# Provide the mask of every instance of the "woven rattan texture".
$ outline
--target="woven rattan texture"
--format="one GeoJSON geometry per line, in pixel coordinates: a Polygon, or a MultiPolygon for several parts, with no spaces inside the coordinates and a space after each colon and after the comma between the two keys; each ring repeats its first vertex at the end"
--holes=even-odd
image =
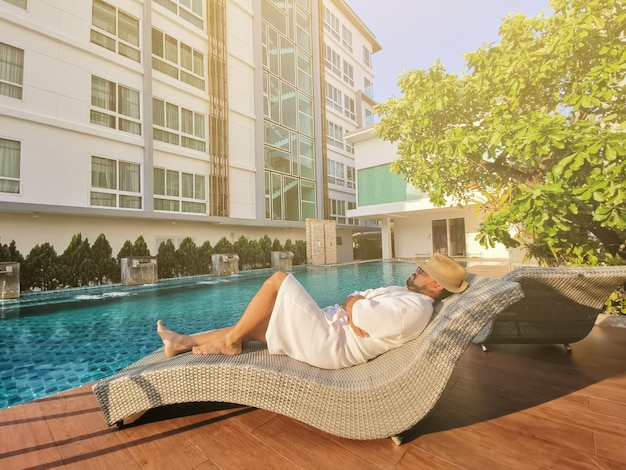
{"type": "Polygon", "coordinates": [[[441,303],[432,321],[419,338],[364,364],[337,370],[319,369],[285,356],[269,355],[263,343],[249,343],[239,356],[198,356],[188,353],[168,359],[158,350],[114,375],[95,384],[93,388],[107,422],[111,425],[133,414],[167,404],[210,401],[236,403],[270,410],[293,418],[335,435],[356,439],[370,439],[394,436],[413,426],[430,412],[441,395],[460,356],[480,329],[503,309],[518,301],[523,295],[518,283],[468,274],[469,289],[465,293],[452,296],[441,303]]]}
{"type": "Polygon", "coordinates": [[[485,327],[473,341],[477,343],[490,344],[517,344],[548,343],[569,344],[580,340],[589,334],[609,295],[626,282],[626,266],[609,266],[605,267],[528,267],[516,269],[506,274],[503,279],[520,283],[524,291],[524,298],[499,314],[496,319],[485,327]]]}

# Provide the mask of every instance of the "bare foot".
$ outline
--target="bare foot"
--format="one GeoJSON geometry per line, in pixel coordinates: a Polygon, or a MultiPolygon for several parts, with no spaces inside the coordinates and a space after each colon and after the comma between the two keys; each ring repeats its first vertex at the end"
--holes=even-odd
{"type": "Polygon", "coordinates": [[[164,344],[164,352],[167,357],[171,357],[191,350],[195,343],[193,341],[190,337],[178,333],[165,327],[161,320],[158,320],[157,325],[157,332],[164,344]]]}
{"type": "Polygon", "coordinates": [[[215,339],[193,347],[192,350],[193,354],[202,355],[212,354],[233,355],[239,355],[242,351],[242,346],[241,342],[235,343],[228,342],[225,337],[215,338],[215,339]]]}

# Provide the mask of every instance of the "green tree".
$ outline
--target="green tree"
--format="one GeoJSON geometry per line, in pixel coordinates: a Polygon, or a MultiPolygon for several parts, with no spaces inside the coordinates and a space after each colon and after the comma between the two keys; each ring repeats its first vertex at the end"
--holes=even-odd
{"type": "Polygon", "coordinates": [[[179,276],[194,276],[202,273],[201,261],[198,255],[198,248],[195,243],[190,237],[186,237],[181,243],[179,247],[175,252],[176,269],[179,276]]]}
{"type": "Polygon", "coordinates": [[[148,248],[147,244],[144,239],[142,234],[140,234],[133,244],[133,256],[151,256],[150,252],[148,248]]]}
{"type": "Polygon", "coordinates": [[[222,237],[216,244],[213,249],[213,253],[218,254],[228,254],[233,253],[233,245],[226,237],[222,237]]]}
{"type": "Polygon", "coordinates": [[[200,274],[206,274],[211,272],[212,260],[212,254],[213,250],[210,241],[206,241],[198,248],[198,256],[201,267],[200,274]]]}
{"type": "Polygon", "coordinates": [[[177,277],[176,249],[171,239],[167,239],[167,241],[161,243],[158,248],[157,257],[157,263],[158,277],[161,279],[177,277]]]}
{"type": "Polygon", "coordinates": [[[56,289],[59,285],[57,276],[59,260],[56,252],[52,245],[47,242],[41,245],[38,244],[31,249],[20,269],[20,274],[21,278],[20,282],[22,290],[47,290],[56,289]]]}
{"type": "Polygon", "coordinates": [[[24,257],[22,256],[17,248],[14,240],[13,239],[9,245],[4,244],[0,244],[0,262],[13,262],[24,263],[24,257]]]}
{"type": "Polygon", "coordinates": [[[95,265],[92,259],[91,248],[87,237],[83,240],[81,232],[73,236],[68,246],[65,250],[59,257],[59,265],[58,278],[61,285],[76,287],[85,286],[94,281],[95,265]]]}
{"type": "Polygon", "coordinates": [[[391,99],[375,108],[382,118],[376,130],[383,139],[398,143],[399,159],[391,166],[418,189],[427,193],[434,204],[441,206],[449,202],[461,204],[477,203],[484,216],[479,238],[486,247],[497,241],[508,247],[525,246],[528,255],[546,264],[574,264],[623,263],[626,257],[626,99],[624,76],[626,65],[626,11],[621,0],[551,0],[552,15],[528,18],[521,14],[512,15],[505,19],[500,29],[501,41],[464,55],[468,68],[468,74],[448,74],[438,61],[429,70],[414,70],[401,75],[399,85],[404,96],[391,99]]]}
{"type": "Polygon", "coordinates": [[[104,283],[119,282],[121,275],[120,268],[115,258],[112,257],[112,249],[104,234],[100,234],[91,247],[91,253],[94,264],[95,271],[93,277],[100,283],[104,283]]]}

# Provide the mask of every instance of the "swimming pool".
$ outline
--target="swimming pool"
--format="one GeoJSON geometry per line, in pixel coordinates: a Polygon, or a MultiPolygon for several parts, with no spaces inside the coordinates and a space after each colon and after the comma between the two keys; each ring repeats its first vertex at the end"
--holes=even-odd
{"type": "MultiPolygon", "coordinates": [[[[206,276],[175,280],[164,280],[152,285],[128,287],[118,285],[104,288],[69,289],[61,292],[27,294],[18,299],[0,301],[0,409],[26,402],[96,381],[117,371],[163,345],[156,333],[156,321],[161,318],[167,326],[183,333],[191,333],[227,326],[235,323],[256,291],[272,271],[259,270],[226,277],[206,276]]],[[[321,307],[339,303],[351,292],[386,285],[402,285],[416,266],[410,262],[368,262],[334,266],[296,267],[291,271],[310,292],[321,307]]]]}

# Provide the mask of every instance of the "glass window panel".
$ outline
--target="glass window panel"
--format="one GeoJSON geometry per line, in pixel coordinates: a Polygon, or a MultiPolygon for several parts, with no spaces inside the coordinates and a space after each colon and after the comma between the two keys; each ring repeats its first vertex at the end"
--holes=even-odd
{"type": "Polygon", "coordinates": [[[160,57],[165,57],[164,48],[164,42],[163,33],[155,29],[152,29],[152,53],[160,57]]]}
{"type": "Polygon", "coordinates": [[[282,119],[281,123],[286,126],[292,129],[297,129],[297,116],[296,93],[295,88],[284,82],[282,84],[281,105],[282,119]]]}
{"type": "Polygon", "coordinates": [[[154,168],[153,174],[154,194],[159,195],[165,195],[165,170],[161,168],[154,168]]]}
{"type": "Polygon", "coordinates": [[[296,74],[295,69],[296,69],[295,62],[295,48],[292,42],[285,38],[281,38],[280,59],[281,78],[295,85],[296,81],[295,78],[296,74]]]}
{"type": "Polygon", "coordinates": [[[6,139],[0,139],[0,177],[15,178],[20,178],[20,158],[21,144],[20,142],[6,139]]]}
{"type": "Polygon", "coordinates": [[[289,153],[276,149],[265,146],[265,168],[274,170],[289,174],[290,172],[290,157],[289,153]]]}
{"type": "Polygon", "coordinates": [[[193,134],[193,111],[182,108],[181,111],[181,124],[182,124],[181,128],[182,132],[189,134],[193,134]]]}
{"type": "Polygon", "coordinates": [[[180,192],[179,172],[170,170],[166,170],[166,191],[168,196],[179,196],[180,192]]]}
{"type": "Polygon", "coordinates": [[[116,194],[107,193],[91,192],[90,195],[90,205],[95,206],[116,207],[116,201],[117,197],[116,194]]]}
{"type": "Polygon", "coordinates": [[[169,129],[178,130],[179,128],[179,107],[170,103],[166,103],[166,125],[169,129]]]}
{"type": "Polygon", "coordinates": [[[153,118],[154,124],[165,128],[165,105],[164,101],[153,97],[153,118]]]}
{"type": "Polygon", "coordinates": [[[138,19],[122,11],[119,11],[119,32],[118,34],[119,38],[135,46],[139,46],[139,23],[138,19]]]}
{"type": "Polygon", "coordinates": [[[301,180],[301,190],[302,220],[306,220],[308,218],[316,218],[315,191],[315,184],[307,181],[301,180]]]}
{"type": "Polygon", "coordinates": [[[298,87],[303,91],[307,92],[308,94],[312,94],[312,86],[311,59],[308,55],[298,52],[298,87]]]}
{"type": "Polygon", "coordinates": [[[119,207],[123,208],[138,209],[142,209],[142,199],[140,196],[120,195],[119,198],[119,207]]]}
{"type": "Polygon", "coordinates": [[[278,33],[273,28],[269,28],[268,33],[268,46],[267,46],[269,57],[269,66],[270,70],[273,74],[278,75],[279,73],[279,50],[278,33]]]}
{"type": "Polygon", "coordinates": [[[283,127],[274,124],[270,122],[265,122],[265,142],[270,145],[281,148],[288,151],[290,150],[290,134],[289,130],[283,127]]]}
{"type": "Polygon", "coordinates": [[[120,107],[119,112],[124,115],[136,119],[140,119],[140,109],[139,92],[120,85],[119,90],[120,107]]]}
{"type": "Polygon", "coordinates": [[[265,195],[265,218],[270,220],[271,216],[271,174],[266,171],[265,174],[265,183],[264,187],[265,195]]]}
{"type": "Polygon", "coordinates": [[[194,179],[192,174],[186,173],[182,173],[182,197],[189,198],[193,198],[194,194],[193,187],[194,179]]]}
{"type": "Polygon", "coordinates": [[[117,165],[115,160],[101,158],[99,157],[92,157],[92,174],[91,183],[92,187],[108,189],[117,189],[117,165]]]}
{"type": "Polygon", "coordinates": [[[206,189],[205,188],[205,177],[200,175],[195,175],[194,178],[195,179],[194,186],[194,192],[195,190],[194,198],[200,200],[205,200],[206,189]]]}
{"type": "Polygon", "coordinates": [[[92,110],[90,112],[90,121],[91,123],[107,127],[114,129],[116,128],[116,120],[115,116],[114,116],[96,111],[92,110]]]}
{"type": "Polygon", "coordinates": [[[103,79],[92,75],[92,88],[91,105],[111,111],[116,111],[116,102],[115,83],[103,79]]]}
{"type": "Polygon", "coordinates": [[[296,178],[284,177],[284,186],[283,190],[284,198],[285,215],[284,220],[295,221],[300,221],[300,216],[299,212],[300,207],[298,181],[296,178]]]}
{"type": "Polygon", "coordinates": [[[315,179],[314,159],[313,144],[312,140],[303,136],[300,136],[299,143],[300,165],[300,176],[304,178],[315,179]]]}
{"type": "Polygon", "coordinates": [[[311,97],[302,93],[299,93],[299,129],[301,132],[311,136],[313,135],[313,118],[312,114],[313,106],[311,97]]]}
{"type": "Polygon", "coordinates": [[[176,39],[168,35],[165,35],[165,58],[171,62],[178,63],[178,43],[176,39]]]}
{"type": "Polygon", "coordinates": [[[194,130],[193,134],[197,137],[203,139],[206,137],[205,116],[202,114],[194,113],[194,130]]]}
{"type": "Polygon", "coordinates": [[[282,180],[281,175],[277,174],[272,174],[272,189],[271,193],[272,203],[272,220],[282,220],[282,180]]]}
{"type": "Polygon", "coordinates": [[[92,12],[92,21],[93,25],[112,34],[116,34],[116,8],[100,0],[94,0],[92,12]]]}
{"type": "Polygon", "coordinates": [[[119,188],[121,191],[136,192],[140,192],[140,165],[126,162],[119,162],[119,188]]]}
{"type": "Polygon", "coordinates": [[[280,95],[279,91],[280,87],[280,82],[278,78],[272,75],[270,77],[270,95],[269,95],[271,107],[270,110],[270,117],[272,121],[276,122],[280,122],[280,95]]]}
{"type": "Polygon", "coordinates": [[[180,48],[180,52],[181,56],[180,61],[180,65],[188,70],[193,70],[193,63],[192,48],[185,44],[181,43],[180,48]]]}
{"type": "Polygon", "coordinates": [[[205,76],[204,71],[204,56],[201,52],[193,50],[193,72],[197,75],[203,77],[205,76]]]}

